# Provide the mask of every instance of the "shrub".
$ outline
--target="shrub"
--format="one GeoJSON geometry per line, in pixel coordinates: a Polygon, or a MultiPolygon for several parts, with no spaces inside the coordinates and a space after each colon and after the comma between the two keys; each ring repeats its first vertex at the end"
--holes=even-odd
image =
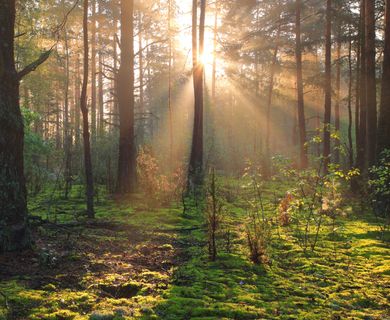
{"type": "Polygon", "coordinates": [[[380,157],[380,159],[377,165],[370,168],[370,173],[369,188],[371,195],[371,201],[373,206],[374,212],[377,218],[381,220],[381,227],[383,233],[390,228],[390,150],[388,149],[383,151],[380,157]]]}

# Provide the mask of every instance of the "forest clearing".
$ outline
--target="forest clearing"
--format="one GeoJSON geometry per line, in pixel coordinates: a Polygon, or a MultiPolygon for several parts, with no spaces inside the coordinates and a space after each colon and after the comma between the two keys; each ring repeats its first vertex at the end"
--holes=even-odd
{"type": "Polygon", "coordinates": [[[390,0],[144,0],[0,0],[0,320],[115,320],[138,319],[196,320],[217,319],[339,319],[390,320],[390,0]]]}

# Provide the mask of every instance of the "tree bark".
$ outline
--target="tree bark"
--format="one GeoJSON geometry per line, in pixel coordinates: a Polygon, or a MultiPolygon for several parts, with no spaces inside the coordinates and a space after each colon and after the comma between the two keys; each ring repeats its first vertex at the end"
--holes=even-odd
{"type": "Polygon", "coordinates": [[[301,0],[296,0],[296,38],[295,49],[296,61],[297,83],[297,96],[298,116],[299,138],[300,162],[300,168],[306,168],[308,163],[306,143],[306,127],[305,120],[303,83],[302,66],[302,57],[301,34],[301,9],[302,5],[301,0]]]}
{"type": "Polygon", "coordinates": [[[97,105],[96,100],[97,102],[96,85],[96,0],[92,0],[91,7],[92,14],[91,17],[91,85],[91,130],[92,143],[93,145],[96,141],[97,117],[97,105]]]}
{"type": "Polygon", "coordinates": [[[205,15],[206,5],[206,0],[201,0],[200,5],[199,41],[199,53],[197,49],[197,1],[193,0],[193,24],[192,28],[193,44],[193,71],[194,93],[194,121],[192,141],[192,146],[189,167],[189,176],[188,183],[191,190],[202,184],[203,172],[203,97],[204,75],[204,66],[200,58],[204,52],[205,15]]]}
{"type": "Polygon", "coordinates": [[[90,137],[88,117],[87,96],[88,75],[89,71],[89,63],[88,59],[89,55],[88,32],[88,0],[84,0],[83,27],[84,55],[84,71],[81,95],[80,100],[80,106],[82,114],[83,120],[83,133],[84,155],[84,160],[86,183],[87,214],[89,218],[94,218],[94,201],[93,203],[94,191],[93,178],[92,163],[90,141],[90,137]]]}
{"type": "Polygon", "coordinates": [[[377,152],[379,156],[384,149],[390,149],[390,0],[386,0],[385,23],[385,42],[383,58],[383,66],[382,81],[381,96],[380,113],[378,133],[378,148],[377,152]]]}
{"type": "Polygon", "coordinates": [[[353,168],[354,162],[353,136],[352,135],[353,118],[352,113],[352,87],[353,81],[352,60],[352,38],[350,34],[348,53],[348,73],[349,77],[348,94],[348,142],[349,151],[348,149],[349,155],[349,169],[353,168]]]}
{"type": "Polygon", "coordinates": [[[326,14],[326,18],[325,57],[325,102],[324,125],[324,146],[323,150],[324,164],[324,168],[327,173],[328,169],[328,166],[330,162],[331,149],[331,145],[330,136],[331,130],[330,126],[331,122],[331,106],[332,102],[331,100],[332,96],[331,77],[331,45],[332,15],[332,0],[327,0],[326,14]]]}
{"type": "Polygon", "coordinates": [[[0,5],[0,115],[0,252],[16,250],[20,250],[28,247],[31,243],[27,220],[27,194],[25,182],[23,158],[24,132],[23,120],[19,104],[19,78],[15,67],[14,50],[15,0],[1,0],[0,5]]]}
{"type": "Polygon", "coordinates": [[[341,88],[341,48],[342,44],[341,39],[341,26],[339,21],[337,36],[336,61],[337,59],[336,68],[336,92],[335,115],[335,129],[338,136],[335,142],[334,160],[336,164],[340,164],[340,148],[341,144],[340,119],[340,110],[341,88]]]}
{"type": "Polygon", "coordinates": [[[376,81],[375,66],[376,62],[375,41],[375,0],[366,0],[365,7],[365,20],[366,18],[365,30],[366,42],[365,40],[366,60],[366,88],[367,110],[367,157],[368,165],[372,167],[376,162],[377,128],[377,116],[376,93],[376,81]]]}
{"type": "Polygon", "coordinates": [[[134,138],[134,60],[133,27],[133,0],[121,0],[121,62],[118,77],[118,100],[120,127],[119,150],[118,169],[117,192],[123,194],[135,191],[136,183],[136,150],[134,138]]]}

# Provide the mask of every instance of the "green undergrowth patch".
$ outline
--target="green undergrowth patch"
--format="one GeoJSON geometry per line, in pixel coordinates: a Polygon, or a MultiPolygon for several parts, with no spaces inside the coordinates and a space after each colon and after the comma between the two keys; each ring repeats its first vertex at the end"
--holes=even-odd
{"type": "MultiPolygon", "coordinates": [[[[231,202],[226,206],[230,214],[225,218],[234,238],[229,251],[220,244],[217,260],[213,262],[209,261],[207,250],[207,237],[203,211],[195,210],[183,215],[181,207],[150,208],[144,205],[141,194],[126,202],[102,196],[96,208],[97,225],[79,226],[71,236],[72,243],[82,244],[80,252],[71,248],[62,262],[69,263],[72,268],[56,275],[51,274],[51,280],[38,286],[32,286],[32,275],[23,275],[0,282],[0,319],[93,319],[97,320],[128,319],[287,319],[389,319],[390,261],[389,234],[381,234],[377,220],[351,200],[347,216],[340,218],[337,224],[337,232],[332,232],[333,225],[325,225],[321,231],[319,243],[314,252],[309,251],[304,254],[294,233],[287,228],[277,227],[273,229],[272,243],[269,249],[269,263],[265,265],[254,265],[249,259],[244,230],[245,216],[244,201],[238,194],[239,184],[232,178],[228,192],[231,202]],[[72,285],[66,285],[67,276],[73,272],[73,267],[79,266],[81,271],[72,285]],[[171,260],[175,254],[179,259],[171,260]]],[[[74,214],[82,212],[84,204],[79,198],[80,190],[74,188],[68,200],[58,198],[58,202],[51,207],[66,212],[57,216],[57,222],[64,223],[83,220],[74,214]]],[[[271,202],[285,194],[288,187],[277,180],[265,185],[265,206],[271,207],[271,202]]],[[[30,207],[34,215],[45,218],[47,202],[44,197],[30,201],[30,207]]],[[[60,239],[58,231],[42,228],[41,233],[50,239],[60,239]]]]}
{"type": "MultiPolygon", "coordinates": [[[[209,261],[206,246],[206,232],[201,228],[182,234],[189,260],[174,273],[172,286],[163,295],[164,300],[154,310],[154,314],[143,315],[142,319],[372,319],[390,319],[390,302],[389,298],[390,278],[389,274],[390,258],[390,248],[388,242],[382,240],[377,222],[368,214],[363,215],[359,212],[355,212],[355,204],[351,202],[350,215],[339,220],[337,233],[332,232],[333,225],[325,225],[320,234],[320,242],[314,252],[303,253],[294,236],[288,229],[281,228],[274,234],[270,251],[270,263],[266,265],[255,265],[249,261],[245,240],[242,236],[242,224],[245,213],[239,206],[231,206],[230,225],[239,236],[235,243],[234,249],[229,253],[221,247],[216,263],[209,261]]],[[[273,190],[274,185],[266,189],[266,201],[270,202],[276,195],[283,195],[285,191],[283,187],[273,190]]],[[[202,215],[195,216],[186,221],[189,227],[202,221],[202,215]]]]}

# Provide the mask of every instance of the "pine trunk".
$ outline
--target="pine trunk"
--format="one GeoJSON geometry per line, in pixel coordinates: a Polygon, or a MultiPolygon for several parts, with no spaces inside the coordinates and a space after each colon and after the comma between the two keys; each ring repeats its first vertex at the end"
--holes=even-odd
{"type": "Polygon", "coordinates": [[[24,133],[23,120],[19,104],[19,79],[15,68],[14,49],[15,1],[9,0],[1,0],[0,5],[0,115],[0,252],[25,249],[30,245],[30,235],[28,230],[27,215],[27,194],[25,183],[23,157],[24,133]]]}
{"type": "Polygon", "coordinates": [[[382,81],[381,98],[380,113],[378,133],[378,156],[384,149],[390,149],[390,0],[386,0],[385,27],[385,39],[383,66],[382,81]]]}

